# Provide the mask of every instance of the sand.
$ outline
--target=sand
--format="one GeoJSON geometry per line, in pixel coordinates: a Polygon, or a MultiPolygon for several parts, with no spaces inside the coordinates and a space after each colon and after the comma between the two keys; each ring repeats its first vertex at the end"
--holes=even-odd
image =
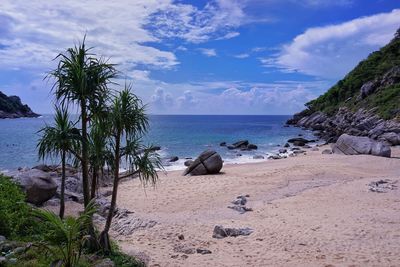
{"type": "Polygon", "coordinates": [[[389,179],[394,182],[400,181],[400,148],[393,148],[393,158],[366,156],[321,155],[321,151],[308,151],[307,155],[259,163],[224,166],[222,174],[209,176],[183,177],[179,171],[160,174],[160,181],[155,189],[151,188],[144,189],[137,180],[123,182],[120,187],[118,206],[135,212],[135,216],[145,220],[154,220],[158,223],[152,228],[139,230],[128,236],[124,236],[112,233],[124,251],[130,254],[142,253],[150,257],[149,266],[400,266],[400,188],[383,193],[377,193],[369,191],[368,183],[382,179],[389,179]],[[254,231],[250,236],[228,237],[221,239],[211,238],[215,224],[227,227],[251,227],[254,231]],[[250,194],[247,206],[253,208],[252,212],[241,214],[227,207],[233,199],[242,194],[250,194]],[[185,254],[183,250],[201,248],[211,250],[211,254],[185,254]],[[184,235],[184,241],[177,238],[180,234],[184,235]]]}

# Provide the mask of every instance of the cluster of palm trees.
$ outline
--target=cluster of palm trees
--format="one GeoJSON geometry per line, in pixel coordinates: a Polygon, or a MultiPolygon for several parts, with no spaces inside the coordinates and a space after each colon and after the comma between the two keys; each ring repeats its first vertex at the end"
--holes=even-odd
{"type": "Polygon", "coordinates": [[[38,145],[39,158],[43,159],[49,157],[61,159],[62,170],[60,211],[59,215],[62,220],[64,216],[65,204],[64,200],[65,184],[65,167],[67,162],[71,162],[81,170],[84,206],[88,208],[96,197],[96,193],[100,178],[105,168],[111,170],[113,181],[113,189],[110,208],[104,228],[98,238],[91,220],[87,229],[91,239],[90,245],[92,249],[102,248],[106,253],[111,251],[109,232],[116,207],[121,163],[128,169],[128,176],[135,175],[145,184],[150,183],[154,185],[158,179],[157,170],[162,167],[160,158],[151,146],[143,146],[143,137],[147,132],[149,124],[142,101],[134,94],[128,84],[120,91],[111,90],[109,85],[116,85],[113,81],[117,78],[118,72],[113,64],[109,64],[106,60],[91,53],[91,48],[85,48],[85,37],[79,45],[69,49],[64,53],[59,54],[55,60],[59,60],[57,68],[48,74],[48,78],[54,79],[53,91],[55,96],[55,118],[53,126],[46,126],[40,131],[41,135],[38,145]],[[77,109],[79,117],[74,123],[68,113],[69,109],[77,109]]]}

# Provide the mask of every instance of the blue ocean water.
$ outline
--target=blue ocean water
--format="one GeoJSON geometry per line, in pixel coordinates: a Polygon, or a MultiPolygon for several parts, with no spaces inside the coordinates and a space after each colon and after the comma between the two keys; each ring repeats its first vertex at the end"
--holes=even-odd
{"type": "MultiPolygon", "coordinates": [[[[312,132],[297,128],[282,126],[290,116],[280,116],[262,115],[258,116],[224,115],[151,115],[150,120],[150,130],[145,142],[163,147],[160,153],[162,157],[178,156],[180,160],[172,164],[166,169],[182,169],[185,158],[195,158],[198,154],[207,149],[214,149],[220,153],[226,163],[237,163],[253,161],[254,154],[267,155],[279,149],[278,145],[282,145],[290,138],[301,134],[306,138],[313,138],[312,132]],[[232,151],[219,146],[220,142],[232,143],[244,139],[248,140],[260,148],[255,151],[232,151]]],[[[37,133],[46,123],[52,124],[52,115],[45,115],[39,118],[6,119],[0,120],[0,170],[9,169],[15,169],[19,167],[32,166],[40,163],[37,158],[36,144],[39,137],[37,133]]]]}

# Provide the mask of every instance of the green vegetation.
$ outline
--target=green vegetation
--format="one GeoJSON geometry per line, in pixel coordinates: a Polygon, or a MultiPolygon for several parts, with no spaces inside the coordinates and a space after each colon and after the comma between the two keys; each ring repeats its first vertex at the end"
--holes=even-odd
{"type": "Polygon", "coordinates": [[[29,206],[25,202],[25,195],[21,191],[18,185],[13,182],[10,178],[0,175],[0,234],[8,238],[19,238],[23,234],[29,232],[31,227],[29,218],[31,210],[29,206]]]}
{"type": "Polygon", "coordinates": [[[60,262],[65,267],[72,267],[77,266],[83,253],[84,245],[86,238],[88,226],[91,222],[91,217],[96,211],[94,201],[91,201],[86,207],[83,213],[76,218],[69,216],[64,219],[62,219],[52,212],[50,211],[38,209],[34,212],[35,216],[47,225],[47,231],[44,233],[42,241],[38,245],[51,255],[55,262],[60,262]]]}
{"type": "Polygon", "coordinates": [[[38,149],[39,158],[43,159],[47,157],[61,157],[62,174],[61,185],[60,208],[59,215],[62,220],[63,216],[64,216],[65,204],[64,196],[65,192],[65,183],[66,177],[65,170],[67,157],[70,157],[70,152],[76,147],[80,137],[79,130],[75,128],[71,121],[66,109],[55,107],[56,112],[54,121],[56,122],[54,126],[47,126],[39,131],[42,135],[37,145],[38,149]]]}
{"type": "Polygon", "coordinates": [[[49,211],[33,210],[24,202],[25,197],[17,186],[4,177],[0,182],[0,233],[13,239],[33,242],[35,244],[18,258],[20,266],[47,266],[51,265],[67,267],[76,266],[91,266],[94,262],[107,256],[115,262],[116,266],[141,266],[133,258],[121,253],[108,237],[116,207],[119,179],[137,175],[144,186],[148,184],[155,185],[158,177],[157,170],[162,168],[160,156],[151,147],[143,146],[143,137],[147,133],[149,125],[144,105],[127,84],[121,91],[114,91],[109,88],[117,74],[114,65],[106,62],[102,57],[98,58],[86,48],[84,40],[80,45],[70,49],[56,58],[59,62],[56,69],[49,73],[48,78],[54,78],[53,92],[55,96],[56,112],[54,125],[45,127],[40,131],[41,137],[38,143],[38,154],[41,159],[48,157],[60,158],[62,167],[61,202],[59,216],[49,211]],[[82,173],[82,184],[85,210],[78,218],[68,217],[64,218],[65,165],[68,158],[82,173]],[[96,211],[93,205],[96,194],[97,180],[106,165],[113,175],[113,192],[105,226],[99,236],[91,218],[96,211]],[[78,106],[79,120],[75,122],[71,121],[67,111],[78,106]],[[129,171],[121,178],[119,171],[122,163],[129,171]],[[31,229],[32,233],[24,234],[31,229]]]}
{"type": "MultiPolygon", "coordinates": [[[[93,266],[93,259],[101,260],[104,256],[100,251],[97,255],[88,253],[83,245],[87,237],[87,225],[96,208],[91,201],[83,214],[76,218],[67,217],[63,220],[58,216],[52,212],[33,208],[25,202],[25,196],[18,185],[9,178],[0,174],[0,234],[6,237],[10,242],[10,246],[23,248],[24,249],[16,254],[18,266],[24,267],[39,266],[48,267],[52,263],[59,261],[60,265],[56,266],[77,266],[86,267],[93,266]]],[[[114,243],[112,252],[107,256],[118,266],[134,267],[143,265],[133,258],[121,252],[114,243]]],[[[0,256],[2,246],[0,244],[0,256]]]]}
{"type": "Polygon", "coordinates": [[[374,93],[361,100],[358,98],[361,86],[367,82],[377,79],[382,79],[383,75],[393,68],[400,65],[400,37],[397,33],[395,38],[389,44],[377,51],[370,54],[368,58],[360,62],[354,69],[335,85],[324,94],[306,104],[309,110],[301,114],[306,115],[311,112],[322,111],[330,115],[334,113],[341,107],[345,106],[353,110],[360,108],[368,108],[377,107],[377,114],[386,119],[390,119],[400,115],[399,108],[400,110],[399,84],[391,86],[380,88],[374,93]]]}

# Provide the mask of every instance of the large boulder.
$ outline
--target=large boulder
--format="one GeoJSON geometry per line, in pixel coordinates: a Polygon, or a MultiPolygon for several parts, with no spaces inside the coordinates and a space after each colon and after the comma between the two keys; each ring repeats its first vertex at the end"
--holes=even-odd
{"type": "Polygon", "coordinates": [[[29,169],[29,170],[16,173],[13,177],[14,181],[16,181],[22,188],[26,194],[28,202],[36,205],[40,205],[50,199],[56,194],[57,190],[57,185],[55,181],[51,178],[50,174],[38,169],[29,169]]]}
{"type": "Polygon", "coordinates": [[[200,154],[198,158],[196,158],[194,162],[184,171],[183,175],[194,175],[192,176],[199,175],[214,174],[219,173],[222,168],[223,164],[223,162],[221,156],[216,152],[212,150],[206,150],[200,154]]]}
{"type": "Polygon", "coordinates": [[[377,156],[387,157],[391,157],[391,151],[390,146],[383,142],[376,141],[367,137],[353,136],[346,134],[342,134],[337,141],[333,146],[333,153],[349,155],[369,154],[377,156]]]}
{"type": "Polygon", "coordinates": [[[387,141],[389,144],[394,145],[400,145],[400,133],[391,132],[387,132],[379,136],[379,140],[387,141]]]}

